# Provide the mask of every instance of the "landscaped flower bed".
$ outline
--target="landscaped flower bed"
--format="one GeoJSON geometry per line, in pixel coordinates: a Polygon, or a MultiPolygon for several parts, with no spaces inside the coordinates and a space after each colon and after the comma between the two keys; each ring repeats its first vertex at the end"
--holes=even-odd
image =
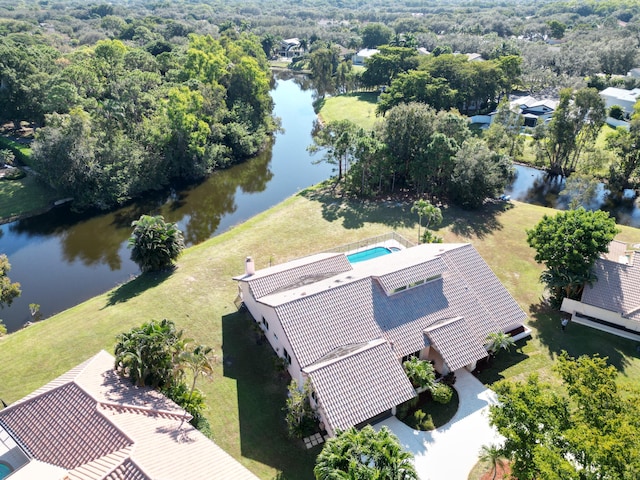
{"type": "Polygon", "coordinates": [[[444,425],[451,420],[457,411],[459,403],[459,398],[456,390],[452,388],[452,396],[450,402],[443,404],[434,401],[432,396],[431,391],[427,390],[421,393],[417,397],[398,406],[396,416],[407,425],[417,430],[421,430],[425,431],[440,427],[444,425]]]}

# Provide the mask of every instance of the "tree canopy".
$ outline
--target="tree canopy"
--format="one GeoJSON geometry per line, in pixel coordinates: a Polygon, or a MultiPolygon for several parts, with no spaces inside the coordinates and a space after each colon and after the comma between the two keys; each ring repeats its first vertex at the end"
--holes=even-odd
{"type": "Polygon", "coordinates": [[[183,235],[175,223],[166,223],[161,215],[156,216],[142,215],[139,220],[132,222],[134,229],[128,243],[131,250],[131,259],[136,262],[143,272],[161,271],[173,267],[175,261],[184,248],[183,235]]]}
{"type": "Polygon", "coordinates": [[[403,450],[398,440],[387,427],[383,427],[377,433],[371,426],[367,425],[361,431],[353,427],[347,430],[337,433],[336,437],[328,439],[322,451],[318,456],[314,469],[314,473],[317,480],[329,480],[339,478],[352,478],[376,480],[390,479],[401,480],[414,480],[418,479],[413,463],[413,459],[411,454],[403,450]]]}
{"type": "Polygon", "coordinates": [[[0,308],[11,305],[14,299],[21,295],[21,287],[19,282],[12,282],[8,276],[8,272],[11,270],[11,266],[7,257],[5,254],[0,254],[0,308]]]}
{"type": "Polygon", "coordinates": [[[610,218],[608,213],[603,211],[588,211],[581,207],[577,209],[558,213],[554,216],[544,215],[542,219],[533,229],[527,230],[527,243],[536,251],[535,258],[536,262],[545,264],[546,269],[540,277],[552,294],[552,299],[558,306],[565,297],[579,299],[585,285],[596,281],[591,268],[599,256],[608,251],[609,244],[618,232],[614,219],[610,218]]]}
{"type": "Polygon", "coordinates": [[[21,50],[8,39],[0,43],[0,49],[15,50],[12,70],[7,69],[1,73],[0,105],[4,104],[7,118],[15,121],[26,120],[44,126],[38,129],[33,146],[32,164],[45,181],[64,195],[74,198],[73,207],[80,210],[90,207],[111,208],[150,190],[161,188],[176,180],[198,180],[217,169],[248,158],[260,151],[276,126],[272,118],[271,77],[264,52],[257,37],[248,33],[228,32],[232,36],[190,35],[182,44],[154,55],[145,49],[117,39],[103,39],[63,55],[48,47],[31,47],[21,50]],[[25,73],[31,71],[37,72],[39,83],[25,73]],[[14,70],[21,81],[11,81],[14,70]],[[28,106],[37,101],[38,112],[28,106]],[[18,111],[10,102],[22,105],[18,111]]]}
{"type": "Polygon", "coordinates": [[[501,452],[512,461],[512,474],[522,480],[545,479],[566,479],[587,480],[608,479],[631,480],[640,476],[640,447],[636,438],[640,423],[637,414],[640,398],[639,390],[620,392],[616,384],[617,371],[614,366],[608,365],[605,358],[583,356],[575,360],[564,351],[558,358],[555,368],[568,394],[560,394],[549,384],[540,382],[535,374],[531,374],[525,382],[500,382],[495,385],[499,403],[490,407],[490,421],[506,439],[501,452]]]}

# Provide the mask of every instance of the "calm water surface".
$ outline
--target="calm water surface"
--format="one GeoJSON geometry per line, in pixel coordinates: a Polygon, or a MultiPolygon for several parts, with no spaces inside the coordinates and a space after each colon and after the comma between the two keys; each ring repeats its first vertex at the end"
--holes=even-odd
{"type": "Polygon", "coordinates": [[[12,268],[9,278],[22,284],[22,296],[0,312],[0,316],[10,332],[16,330],[30,319],[29,304],[40,303],[43,316],[47,317],[109,289],[139,273],[138,267],[131,261],[127,241],[131,231],[131,222],[143,214],[162,214],[166,220],[179,223],[188,245],[199,243],[265,210],[298,191],[328,178],[331,174],[331,165],[315,163],[305,148],[311,144],[311,134],[316,117],[312,107],[312,91],[301,89],[300,79],[279,79],[272,93],[275,103],[275,115],[281,118],[284,132],[277,135],[272,146],[259,157],[215,174],[199,185],[150,197],[110,213],[94,215],[77,215],[61,208],[40,216],[0,226],[0,251],[8,255],[12,268]]]}

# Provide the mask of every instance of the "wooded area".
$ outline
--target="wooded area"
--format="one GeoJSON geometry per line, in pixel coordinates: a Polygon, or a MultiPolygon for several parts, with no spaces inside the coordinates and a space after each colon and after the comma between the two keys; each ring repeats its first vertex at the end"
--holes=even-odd
{"type": "MultiPolygon", "coordinates": [[[[604,114],[585,87],[636,86],[639,80],[625,74],[636,66],[640,29],[640,5],[630,0],[565,2],[524,0],[511,2],[421,1],[394,2],[346,0],[259,2],[230,1],[200,2],[117,2],[41,1],[35,4],[2,0],[0,6],[0,121],[18,129],[25,122],[36,131],[31,165],[63,196],[74,198],[74,208],[110,208],[149,190],[163,188],[177,180],[198,180],[215,170],[250,157],[262,149],[276,128],[269,93],[271,78],[266,60],[280,56],[282,39],[298,39],[300,54],[288,59],[292,68],[310,67],[318,96],[384,88],[377,107],[380,116],[407,102],[427,103],[436,110],[456,109],[465,114],[488,113],[513,91],[557,98],[565,87],[565,119],[574,118],[570,105],[585,98],[581,116],[592,128],[561,120],[535,131],[536,155],[555,173],[581,172],[600,175],[610,168],[610,183],[618,188],[637,186],[639,163],[631,148],[640,130],[633,124],[628,134],[621,133],[609,142],[607,151],[593,153],[592,144],[604,114]],[[364,46],[381,50],[366,61],[366,68],[352,66],[351,56],[364,46]],[[486,61],[472,61],[466,54],[477,55],[486,61]],[[562,143],[571,136],[576,142],[562,143]]],[[[418,163],[400,173],[388,171],[393,187],[384,189],[381,177],[367,181],[366,164],[358,169],[360,193],[393,190],[396,184],[424,193],[431,174],[416,178],[418,163]]],[[[523,148],[512,133],[517,127],[505,115],[485,138],[495,157],[517,158],[523,148]]],[[[445,192],[468,207],[476,202],[445,192]]],[[[500,189],[501,180],[487,195],[500,189]]]]}

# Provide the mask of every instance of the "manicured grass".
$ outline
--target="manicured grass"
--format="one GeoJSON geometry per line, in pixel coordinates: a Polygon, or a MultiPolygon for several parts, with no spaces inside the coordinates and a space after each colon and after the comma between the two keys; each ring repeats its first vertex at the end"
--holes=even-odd
{"type": "Polygon", "coordinates": [[[23,143],[16,142],[16,141],[6,137],[0,135],[0,148],[5,149],[10,149],[14,154],[19,161],[28,166],[31,166],[30,160],[31,154],[31,150],[30,146],[23,143]]]}
{"type": "Polygon", "coordinates": [[[33,174],[29,173],[24,178],[17,180],[0,180],[0,222],[35,212],[39,212],[47,208],[55,200],[60,197],[55,191],[47,187],[38,181],[33,174]]]}
{"type": "MultiPolygon", "coordinates": [[[[319,449],[306,451],[299,442],[287,439],[282,413],[286,392],[286,380],[280,378],[272,362],[274,355],[266,344],[258,345],[247,314],[236,312],[233,302],[237,294],[237,286],[231,277],[243,273],[245,256],[251,255],[259,268],[394,230],[413,241],[417,236],[417,216],[410,213],[411,203],[352,201],[326,196],[319,190],[307,190],[225,233],[187,250],[172,275],[143,275],[120,287],[0,340],[0,398],[11,403],[103,349],[112,353],[115,335],[149,320],[167,318],[174,320],[196,344],[206,344],[215,348],[219,358],[213,380],[198,383],[207,396],[209,407],[207,414],[217,443],[262,478],[311,479],[314,461],[319,449]]],[[[446,209],[440,234],[448,241],[471,241],[507,288],[530,315],[534,336],[523,345],[522,353],[499,354],[493,372],[486,373],[485,384],[500,378],[523,378],[528,372],[538,371],[542,377],[550,376],[551,359],[563,348],[570,348],[572,352],[603,352],[623,371],[622,383],[640,383],[640,363],[633,343],[591,330],[582,334],[579,325],[570,325],[565,334],[560,333],[558,318],[539,309],[542,288],[537,281],[541,268],[533,260],[532,252],[526,244],[524,229],[532,227],[544,213],[555,213],[549,209],[514,202],[511,210],[504,204],[493,205],[480,212],[466,212],[453,208],[446,209]]],[[[640,242],[640,230],[623,227],[622,239],[640,242]]]]}
{"type": "Polygon", "coordinates": [[[322,121],[325,123],[338,120],[348,119],[366,130],[372,130],[376,122],[380,120],[380,117],[376,117],[377,93],[369,92],[355,93],[326,98],[323,102],[318,113],[322,121]]]}

